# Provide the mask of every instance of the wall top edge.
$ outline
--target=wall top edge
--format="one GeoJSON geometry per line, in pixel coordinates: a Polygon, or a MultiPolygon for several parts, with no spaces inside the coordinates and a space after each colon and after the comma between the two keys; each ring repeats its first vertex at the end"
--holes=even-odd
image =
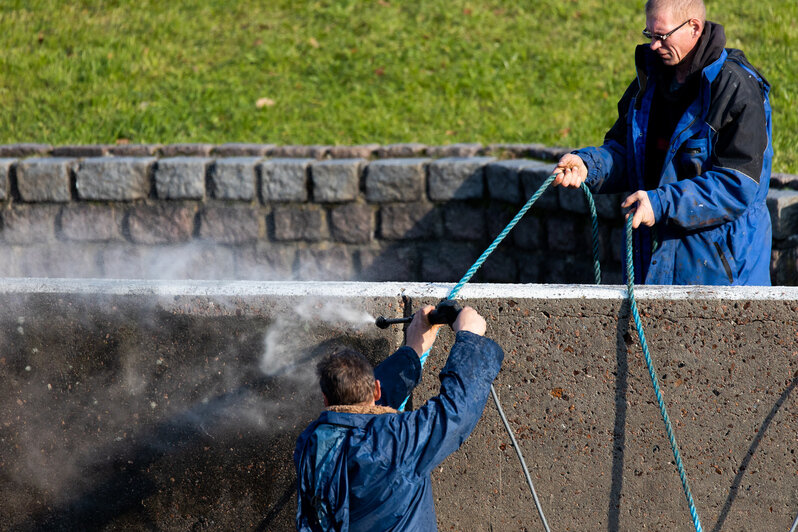
{"type": "MultiPolygon", "coordinates": [[[[443,299],[450,293],[453,283],[352,282],[296,282],[165,280],[30,278],[0,278],[0,294],[39,295],[43,294],[84,295],[237,297],[256,297],[261,296],[282,297],[357,298],[394,297],[406,296],[416,298],[443,299]]],[[[627,288],[622,285],[594,286],[590,285],[518,284],[486,284],[474,283],[464,286],[457,299],[550,299],[621,300],[627,297],[627,288]]],[[[723,300],[736,301],[745,300],[798,301],[798,287],[779,286],[769,287],[658,286],[642,286],[634,288],[637,300],[723,300]]]]}

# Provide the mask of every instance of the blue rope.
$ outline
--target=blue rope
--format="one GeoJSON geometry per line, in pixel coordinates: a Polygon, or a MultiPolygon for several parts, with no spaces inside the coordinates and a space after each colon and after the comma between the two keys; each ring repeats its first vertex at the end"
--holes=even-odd
{"type": "Polygon", "coordinates": [[[626,261],[628,294],[632,313],[646,363],[668,437],[676,463],[678,472],[696,532],[702,532],[702,528],[689,486],[685,470],[659,385],[657,375],[648,348],[634,293],[634,273],[632,243],[632,216],[628,216],[626,222],[626,261]]]}
{"type": "MultiPolygon", "coordinates": [[[[634,293],[634,273],[632,247],[632,216],[626,219],[626,261],[628,294],[630,306],[648,370],[675,460],[678,472],[696,532],[703,532],[698,513],[689,486],[685,470],[667,411],[647,344],[634,293]]],[[[555,175],[550,175],[498,236],[493,241],[450,292],[447,299],[454,299],[463,287],[472,278],[488,257],[515,226],[555,179],[555,175]]],[[[581,187],[585,194],[591,215],[592,224],[594,275],[596,284],[601,284],[601,276],[599,258],[599,244],[597,214],[593,197],[587,186],[583,183],[581,187]]],[[[549,529],[519,447],[514,443],[540,516],[546,530],[549,529]]],[[[503,420],[505,416],[492,384],[491,391],[496,405],[503,420]]],[[[429,349],[419,357],[422,367],[429,355],[429,349]]],[[[514,434],[508,423],[504,424],[513,442],[515,442],[514,434]]],[[[402,404],[399,410],[403,411],[409,396],[402,404]]]]}

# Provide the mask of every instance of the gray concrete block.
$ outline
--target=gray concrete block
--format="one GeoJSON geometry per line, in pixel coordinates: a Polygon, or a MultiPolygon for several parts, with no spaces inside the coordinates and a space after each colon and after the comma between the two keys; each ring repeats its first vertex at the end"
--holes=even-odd
{"type": "Polygon", "coordinates": [[[260,238],[264,231],[265,219],[257,208],[224,206],[209,206],[200,211],[198,236],[202,239],[206,239],[223,244],[240,244],[254,241],[260,238]]]}
{"type": "Polygon", "coordinates": [[[425,144],[417,143],[398,143],[383,146],[377,150],[377,156],[380,158],[405,158],[409,157],[414,158],[425,155],[427,147],[425,144]]]}
{"type": "Polygon", "coordinates": [[[557,191],[560,208],[564,211],[580,214],[587,214],[589,211],[587,200],[584,192],[581,187],[577,188],[565,187],[560,186],[558,187],[552,187],[557,191]]]}
{"type": "Polygon", "coordinates": [[[62,208],[60,215],[60,229],[61,235],[65,240],[82,241],[107,241],[122,240],[121,216],[117,209],[110,205],[89,204],[77,203],[62,208]]]}
{"type": "Polygon", "coordinates": [[[235,247],[235,256],[236,274],[238,279],[264,281],[289,280],[293,278],[293,269],[298,246],[291,244],[280,244],[260,241],[251,245],[235,247]]]}
{"type": "Polygon", "coordinates": [[[216,160],[210,170],[210,182],[212,196],[217,199],[240,200],[250,201],[256,197],[257,178],[258,166],[261,161],[261,157],[224,157],[216,160]]]}
{"type": "Polygon", "coordinates": [[[155,181],[156,191],[159,199],[192,199],[201,200],[205,198],[205,186],[208,167],[212,159],[201,157],[179,156],[159,159],[155,171],[155,181]]]}
{"type": "Polygon", "coordinates": [[[271,156],[278,158],[292,158],[296,159],[301,158],[307,158],[319,160],[324,158],[328,153],[331,146],[323,145],[289,145],[285,146],[275,146],[271,152],[271,156]]]}
{"type": "MultiPolygon", "coordinates": [[[[535,194],[543,183],[551,174],[555,166],[554,164],[523,168],[520,173],[520,177],[523,190],[523,196],[527,200],[535,194]]],[[[558,195],[557,187],[549,186],[533,205],[531,209],[548,209],[555,210],[559,208],[558,195]]]]}
{"type": "Polygon", "coordinates": [[[45,244],[40,243],[27,246],[20,246],[15,248],[12,261],[16,263],[17,275],[21,277],[64,278],[96,278],[101,276],[101,270],[98,259],[102,244],[91,244],[75,245],[75,243],[50,242],[45,244]]]}
{"type": "MultiPolygon", "coordinates": [[[[584,233],[584,227],[581,219],[578,219],[572,216],[548,216],[545,221],[545,228],[548,247],[552,250],[572,253],[585,250],[586,246],[590,242],[585,242],[584,233]]],[[[593,249],[591,246],[586,249],[593,249]]]]}
{"type": "Polygon", "coordinates": [[[444,235],[448,238],[454,240],[467,240],[480,241],[486,238],[485,208],[458,203],[451,203],[445,205],[443,209],[444,229],[444,235]]]}
{"type": "Polygon", "coordinates": [[[793,174],[777,173],[772,173],[770,180],[770,189],[776,189],[781,188],[798,189],[798,175],[793,174]]]}
{"type": "Polygon", "coordinates": [[[311,172],[313,192],[313,201],[320,203],[332,203],[354,201],[359,196],[361,171],[366,161],[362,159],[336,159],[316,162],[311,165],[311,172]]]}
{"type": "Polygon", "coordinates": [[[477,156],[483,148],[483,145],[478,143],[458,143],[449,145],[427,147],[426,151],[428,156],[436,158],[457,157],[464,158],[468,158],[477,156]]]}
{"type": "Polygon", "coordinates": [[[276,146],[272,144],[234,143],[225,143],[212,149],[211,154],[218,157],[228,158],[239,157],[256,157],[261,158],[270,154],[276,146]]]}
{"type": "Polygon", "coordinates": [[[234,251],[231,247],[194,243],[167,246],[115,245],[104,246],[101,252],[101,264],[104,276],[112,278],[174,280],[176,279],[230,280],[235,278],[234,251]]]}
{"type": "Polygon", "coordinates": [[[440,238],[442,223],[441,210],[430,203],[409,203],[407,204],[394,204],[382,206],[380,210],[380,237],[387,240],[420,239],[440,238]]]}
{"type": "Polygon", "coordinates": [[[261,191],[261,198],[264,203],[270,202],[307,201],[308,197],[308,169],[312,159],[303,158],[299,159],[284,159],[276,158],[261,163],[261,174],[262,178],[261,191]]]}
{"type": "Polygon", "coordinates": [[[482,157],[460,158],[455,157],[439,159],[429,164],[429,197],[435,201],[446,201],[456,199],[471,199],[482,198],[484,194],[484,166],[496,159],[489,157],[482,157]]]}
{"type": "Polygon", "coordinates": [[[0,201],[7,199],[10,195],[10,178],[13,167],[17,160],[12,158],[0,158],[0,201]]]}
{"type": "Polygon", "coordinates": [[[489,283],[511,283],[518,282],[518,267],[514,255],[505,251],[495,250],[486,260],[481,268],[483,281],[489,283]]]}
{"type": "Polygon", "coordinates": [[[131,241],[138,244],[154,245],[159,244],[169,244],[187,241],[191,239],[194,233],[196,211],[196,207],[193,206],[161,202],[151,205],[136,205],[128,211],[125,224],[131,241]]]}
{"type": "Polygon", "coordinates": [[[352,250],[342,246],[325,246],[299,249],[297,253],[297,277],[301,280],[328,281],[336,281],[351,280],[355,278],[355,263],[352,250]]]}
{"type": "Polygon", "coordinates": [[[366,198],[370,202],[419,201],[423,199],[425,192],[425,171],[430,159],[418,158],[404,158],[402,159],[385,159],[373,161],[367,165],[365,178],[366,198]]]}
{"type": "Polygon", "coordinates": [[[774,240],[781,240],[798,233],[798,191],[788,190],[775,190],[771,189],[768,193],[767,198],[767,206],[770,213],[774,240]]]}
{"type": "Polygon", "coordinates": [[[495,143],[488,145],[485,149],[485,154],[505,159],[525,159],[534,158],[534,153],[540,153],[540,149],[545,146],[538,143],[495,143]]]}
{"type": "Polygon", "coordinates": [[[35,156],[39,157],[48,155],[53,148],[52,145],[37,143],[17,143],[15,144],[0,145],[0,157],[5,158],[19,158],[35,156]]]}
{"type": "Polygon", "coordinates": [[[80,199],[92,200],[127,201],[148,198],[151,188],[151,170],[155,159],[150,157],[99,157],[82,160],[77,166],[76,173],[76,188],[80,199]]]}
{"type": "Polygon", "coordinates": [[[334,240],[341,242],[353,244],[361,244],[369,242],[374,238],[374,226],[375,212],[374,207],[366,204],[356,203],[350,203],[332,208],[330,213],[331,229],[332,236],[334,240]]]}
{"type": "Polygon", "coordinates": [[[294,241],[299,240],[311,242],[321,241],[329,237],[325,213],[318,205],[302,205],[289,207],[278,207],[273,210],[272,217],[275,241],[294,241]]]}
{"type": "Polygon", "coordinates": [[[539,251],[545,249],[544,240],[541,230],[542,225],[540,218],[530,215],[528,212],[525,217],[521,219],[511,232],[511,236],[515,245],[521,249],[539,251]]]}
{"type": "Polygon", "coordinates": [[[597,213],[600,218],[615,220],[619,220],[623,219],[620,205],[629,194],[623,193],[614,193],[612,194],[595,194],[593,195],[597,213]]]}
{"type": "Polygon", "coordinates": [[[92,157],[102,157],[108,155],[111,145],[105,145],[97,144],[95,145],[73,145],[57,146],[51,150],[51,155],[54,157],[73,157],[77,158],[92,157]]]}
{"type": "Polygon", "coordinates": [[[344,146],[332,146],[329,150],[329,155],[334,159],[369,159],[375,155],[380,148],[380,144],[365,144],[367,145],[344,146]]]}
{"type": "Polygon", "coordinates": [[[2,211],[2,236],[4,241],[9,244],[27,245],[42,242],[53,242],[56,238],[56,222],[60,207],[53,205],[16,205],[2,211]]]}
{"type": "Polygon", "coordinates": [[[70,172],[75,160],[67,158],[33,158],[20,161],[17,165],[17,185],[22,200],[30,202],[67,202],[71,200],[70,183],[70,172]]]}
{"type": "Polygon", "coordinates": [[[112,155],[122,157],[150,157],[155,155],[158,153],[162,146],[161,144],[119,144],[121,145],[111,146],[108,151],[112,155]]]}
{"type": "Polygon", "coordinates": [[[416,243],[402,242],[396,242],[386,245],[384,244],[375,248],[360,249],[358,254],[360,265],[360,272],[358,278],[365,281],[416,281],[421,280],[419,273],[419,251],[416,243]]]}
{"type": "Polygon", "coordinates": [[[531,167],[540,167],[546,164],[538,161],[526,159],[517,159],[513,160],[506,160],[490,163],[485,166],[485,177],[488,193],[491,198],[511,203],[524,204],[527,198],[523,197],[520,177],[520,173],[524,168],[531,167]]]}
{"type": "MultiPolygon", "coordinates": [[[[421,269],[422,279],[429,282],[458,282],[478,258],[483,250],[478,245],[450,242],[445,242],[437,245],[425,245],[421,252],[421,269]]],[[[478,270],[472,280],[474,282],[482,282],[482,272],[478,270]]]]}
{"type": "Polygon", "coordinates": [[[166,158],[170,158],[183,156],[192,157],[208,157],[215,146],[213,144],[203,143],[179,143],[175,144],[165,145],[159,148],[159,156],[166,158]]]}

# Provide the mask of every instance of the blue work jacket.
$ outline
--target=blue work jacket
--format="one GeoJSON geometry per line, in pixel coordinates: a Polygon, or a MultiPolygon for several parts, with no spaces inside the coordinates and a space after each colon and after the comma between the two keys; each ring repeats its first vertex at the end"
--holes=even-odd
{"type": "MultiPolygon", "coordinates": [[[[461,330],[439,377],[441,382],[440,393],[415,411],[400,413],[386,407],[383,413],[356,413],[326,410],[299,436],[294,454],[298,483],[297,529],[302,531],[335,530],[354,532],[392,530],[428,531],[437,529],[430,472],[461,445],[474,428],[484,409],[491,383],[499,372],[503,356],[503,350],[490,339],[461,330]]],[[[420,379],[420,365],[417,354],[410,347],[403,347],[375,369],[375,375],[383,385],[383,397],[388,407],[398,407],[420,379]]]]}
{"type": "MultiPolygon", "coordinates": [[[[724,49],[719,58],[702,69],[698,96],[682,115],[671,138],[657,188],[648,191],[656,222],[652,229],[642,226],[633,236],[635,282],[648,284],[753,285],[770,285],[771,222],[766,203],[773,154],[768,82],[748,63],[740,50],[724,49]]],[[[659,60],[646,44],[636,50],[638,76],[619,103],[619,118],[602,146],[576,150],[588,168],[587,186],[595,193],[644,191],[646,136],[656,78],[653,74],[659,60]]]]}

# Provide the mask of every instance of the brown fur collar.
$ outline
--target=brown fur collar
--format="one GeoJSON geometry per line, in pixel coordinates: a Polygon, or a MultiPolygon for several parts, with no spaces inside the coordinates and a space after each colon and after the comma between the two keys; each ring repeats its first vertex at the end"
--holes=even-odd
{"type": "Polygon", "coordinates": [[[375,415],[393,413],[397,413],[397,410],[389,407],[376,405],[373,406],[369,405],[333,405],[326,408],[326,410],[339,413],[368,414],[375,415]]]}

